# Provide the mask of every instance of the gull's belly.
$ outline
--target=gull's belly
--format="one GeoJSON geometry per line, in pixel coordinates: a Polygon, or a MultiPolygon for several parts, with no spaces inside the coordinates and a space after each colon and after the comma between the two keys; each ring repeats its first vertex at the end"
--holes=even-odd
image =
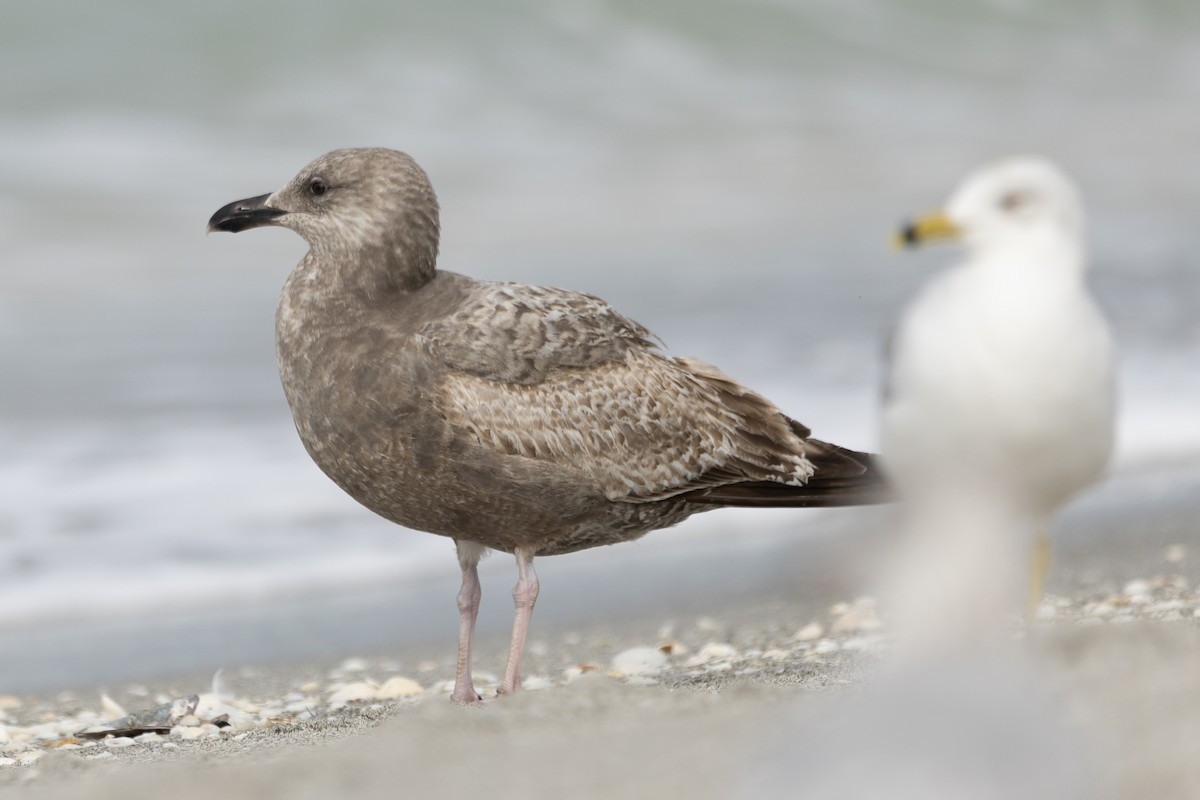
{"type": "Polygon", "coordinates": [[[1001,484],[1038,506],[1054,506],[1099,477],[1112,447],[1113,385],[1110,344],[1105,324],[1089,303],[1073,315],[1063,315],[1061,297],[1054,304],[1023,304],[1017,317],[1010,308],[947,303],[935,309],[915,309],[902,330],[892,376],[892,394],[884,413],[884,450],[889,462],[900,470],[951,480],[968,479],[1001,484]]]}

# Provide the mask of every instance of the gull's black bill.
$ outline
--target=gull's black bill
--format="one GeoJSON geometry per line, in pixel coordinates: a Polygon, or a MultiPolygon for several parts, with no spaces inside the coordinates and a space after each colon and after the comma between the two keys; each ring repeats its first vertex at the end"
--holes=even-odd
{"type": "Polygon", "coordinates": [[[895,245],[899,248],[913,248],[920,244],[920,236],[916,224],[912,222],[906,222],[899,227],[895,239],[895,245]]]}
{"type": "Polygon", "coordinates": [[[208,231],[223,231],[236,233],[248,229],[270,224],[279,217],[285,214],[284,210],[265,205],[270,193],[233,202],[219,209],[210,219],[208,225],[208,231]]]}

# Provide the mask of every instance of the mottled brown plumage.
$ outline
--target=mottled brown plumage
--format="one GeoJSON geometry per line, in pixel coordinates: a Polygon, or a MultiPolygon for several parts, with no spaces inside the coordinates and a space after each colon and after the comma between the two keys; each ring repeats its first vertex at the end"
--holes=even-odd
{"type": "Polygon", "coordinates": [[[435,269],[439,234],[437,201],[426,175],[408,155],[387,149],[338,150],[316,159],[277,193],[230,204],[213,215],[209,229],[237,231],[265,224],[283,225],[301,234],[311,247],[284,285],[277,316],[277,352],[282,382],[300,437],[317,466],[356,500],[394,523],[454,538],[463,570],[459,673],[454,698],[466,702],[477,698],[470,681],[469,648],[479,596],[475,565],[486,547],[516,554],[522,577],[515,593],[519,611],[502,692],[519,686],[520,648],[537,589],[531,558],[633,539],[718,505],[831,506],[877,501],[880,483],[869,456],[809,439],[808,430],[710,365],[660,353],[650,332],[591,295],[557,289],[480,281],[435,269]]]}

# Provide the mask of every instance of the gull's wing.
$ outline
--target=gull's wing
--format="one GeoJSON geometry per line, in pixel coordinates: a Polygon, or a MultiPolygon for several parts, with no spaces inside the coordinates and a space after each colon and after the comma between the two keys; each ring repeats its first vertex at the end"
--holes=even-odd
{"type": "Polygon", "coordinates": [[[511,455],[558,463],[589,475],[609,499],[636,502],[656,500],[708,488],[754,480],[801,487],[813,473],[802,438],[808,431],[786,417],[766,399],[736,383],[714,367],[689,359],[668,357],[654,350],[650,332],[591,295],[515,284],[482,284],[456,314],[425,327],[421,334],[430,352],[448,367],[440,389],[441,410],[450,424],[472,432],[481,444],[511,455]]]}
{"type": "Polygon", "coordinates": [[[431,352],[451,368],[494,382],[527,385],[542,383],[554,368],[591,367],[616,360],[630,349],[653,347],[653,334],[639,324],[623,316],[599,298],[585,293],[511,283],[480,283],[458,312],[427,326],[420,332],[431,352]]]}

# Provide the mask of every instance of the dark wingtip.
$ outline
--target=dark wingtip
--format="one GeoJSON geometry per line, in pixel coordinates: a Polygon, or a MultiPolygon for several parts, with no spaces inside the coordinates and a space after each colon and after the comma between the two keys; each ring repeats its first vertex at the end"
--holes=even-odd
{"type": "Polygon", "coordinates": [[[252,228],[271,224],[286,213],[284,210],[266,205],[266,200],[270,197],[270,193],[259,196],[232,202],[221,208],[210,218],[207,228],[208,232],[219,231],[235,233],[252,228]]]}
{"type": "Polygon", "coordinates": [[[808,439],[808,454],[817,470],[814,475],[803,487],[767,481],[750,481],[706,488],[682,495],[686,502],[712,505],[753,507],[828,508],[879,504],[893,502],[895,498],[874,454],[856,451],[814,439],[808,439]]]}

